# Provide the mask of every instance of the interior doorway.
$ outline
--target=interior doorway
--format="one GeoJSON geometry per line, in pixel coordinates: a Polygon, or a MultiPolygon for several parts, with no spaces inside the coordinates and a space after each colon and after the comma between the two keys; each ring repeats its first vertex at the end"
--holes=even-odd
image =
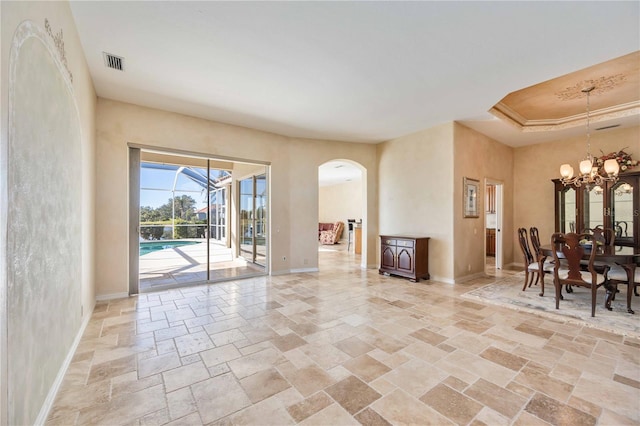
{"type": "Polygon", "coordinates": [[[359,164],[350,160],[336,159],[321,164],[318,168],[318,181],[319,185],[318,196],[318,254],[339,252],[352,258],[354,263],[359,263],[362,268],[366,268],[367,187],[366,182],[366,169],[359,164]],[[342,223],[342,234],[329,239],[321,238],[322,234],[334,231],[338,222],[342,223]]]}
{"type": "Polygon", "coordinates": [[[500,181],[485,179],[485,236],[486,240],[485,247],[485,274],[493,276],[498,275],[503,268],[503,235],[502,231],[503,223],[503,183],[500,181]]]}

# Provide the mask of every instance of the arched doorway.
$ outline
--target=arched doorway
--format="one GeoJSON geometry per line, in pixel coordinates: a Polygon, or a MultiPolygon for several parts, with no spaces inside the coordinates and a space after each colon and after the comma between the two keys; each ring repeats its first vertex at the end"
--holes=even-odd
{"type": "Polygon", "coordinates": [[[318,169],[318,180],[319,184],[318,201],[319,253],[339,253],[353,257],[353,261],[362,267],[366,267],[366,258],[365,229],[363,225],[366,221],[367,203],[366,169],[356,162],[344,159],[334,159],[321,164],[318,169]],[[337,222],[341,222],[345,225],[342,233],[333,244],[323,244],[320,240],[320,233],[323,228],[334,226],[337,222]]]}

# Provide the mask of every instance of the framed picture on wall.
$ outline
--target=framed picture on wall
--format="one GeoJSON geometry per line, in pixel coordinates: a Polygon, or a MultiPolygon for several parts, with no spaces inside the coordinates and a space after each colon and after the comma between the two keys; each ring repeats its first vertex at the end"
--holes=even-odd
{"type": "Polygon", "coordinates": [[[463,177],[463,218],[479,218],[478,205],[479,181],[471,178],[463,177]]]}

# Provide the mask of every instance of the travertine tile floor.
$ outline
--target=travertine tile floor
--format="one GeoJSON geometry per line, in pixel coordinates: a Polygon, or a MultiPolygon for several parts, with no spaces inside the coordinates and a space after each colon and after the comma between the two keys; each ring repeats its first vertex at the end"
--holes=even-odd
{"type": "Polygon", "coordinates": [[[403,279],[380,276],[375,270],[361,271],[353,253],[321,251],[321,272],[261,278],[159,292],[97,305],[50,414],[48,424],[156,425],[241,424],[268,425],[430,424],[489,425],[623,425],[640,423],[640,340],[587,327],[553,321],[530,314],[464,300],[458,295],[500,278],[485,278],[460,286],[428,281],[413,284],[403,279]]]}

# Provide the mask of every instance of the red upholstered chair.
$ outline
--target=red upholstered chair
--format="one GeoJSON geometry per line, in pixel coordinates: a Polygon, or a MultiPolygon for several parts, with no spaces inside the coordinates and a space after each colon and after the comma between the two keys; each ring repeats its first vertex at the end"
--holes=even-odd
{"type": "Polygon", "coordinates": [[[324,231],[330,231],[333,229],[334,225],[334,223],[324,223],[320,222],[318,228],[318,240],[320,240],[321,234],[324,231]]]}
{"type": "Polygon", "coordinates": [[[331,230],[320,231],[320,243],[323,244],[329,245],[338,243],[344,229],[344,223],[340,221],[336,222],[331,230]]]}

